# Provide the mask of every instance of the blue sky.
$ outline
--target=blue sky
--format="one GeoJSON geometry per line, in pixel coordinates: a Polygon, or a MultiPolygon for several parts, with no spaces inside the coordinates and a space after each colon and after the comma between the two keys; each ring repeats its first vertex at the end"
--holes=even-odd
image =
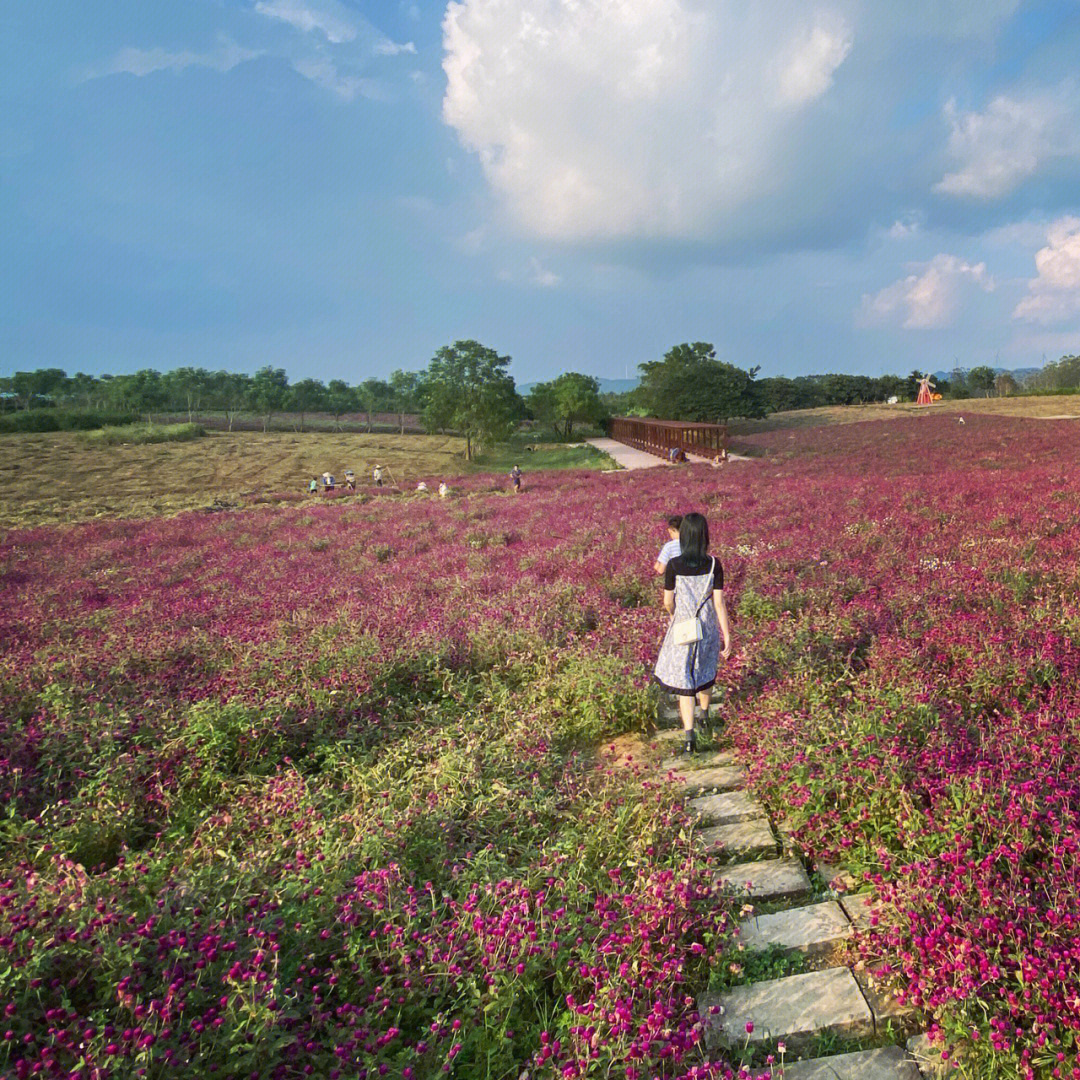
{"type": "Polygon", "coordinates": [[[1080,350],[1080,0],[576,0],[463,0],[453,3],[346,0],[8,0],[0,12],[5,54],[0,83],[0,236],[5,270],[0,295],[0,372],[48,365],[99,373],[190,364],[250,371],[269,362],[294,377],[359,379],[425,365],[439,345],[472,336],[510,356],[521,383],[572,370],[618,378],[682,340],[711,340],[722,358],[778,376],[833,370],[873,374],[984,363],[1023,367],[1080,350]]]}

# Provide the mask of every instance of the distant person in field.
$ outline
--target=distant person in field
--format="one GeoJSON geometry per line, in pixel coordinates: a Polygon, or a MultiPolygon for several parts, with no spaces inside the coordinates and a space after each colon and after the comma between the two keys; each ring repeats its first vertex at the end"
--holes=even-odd
{"type": "Polygon", "coordinates": [[[421,480],[417,485],[416,491],[420,493],[428,493],[428,488],[427,483],[421,480]]]}
{"type": "Polygon", "coordinates": [[[442,498],[446,498],[449,494],[450,490],[447,484],[444,481],[440,483],[438,490],[439,496],[442,498]]]}
{"type": "Polygon", "coordinates": [[[318,477],[313,476],[308,485],[308,494],[317,494],[319,485],[318,477]]]}
{"type": "Polygon", "coordinates": [[[375,486],[381,488],[383,485],[383,468],[379,465],[375,465],[373,471],[373,477],[375,486]]]}
{"type": "Polygon", "coordinates": [[[325,492],[333,492],[335,489],[335,479],[333,475],[327,472],[328,473],[324,473],[324,488],[325,492]]]}
{"type": "Polygon", "coordinates": [[[515,493],[520,493],[522,480],[522,471],[519,465],[515,464],[512,469],[510,475],[515,493]]]}
{"type": "Polygon", "coordinates": [[[685,736],[684,751],[689,754],[696,751],[695,700],[707,717],[712,688],[716,681],[719,657],[728,658],[731,653],[731,633],[723,590],[723,570],[718,560],[709,555],[709,531],[706,519],[698,512],[683,516],[679,532],[681,554],[668,561],[665,569],[663,606],[671,618],[654,670],[654,679],[662,688],[678,697],[680,716],[685,736]]]}
{"type": "Polygon", "coordinates": [[[345,483],[348,490],[355,491],[355,474],[353,470],[349,469],[344,473],[345,483]]]}
{"type": "Polygon", "coordinates": [[[681,515],[673,515],[667,519],[667,527],[668,539],[661,549],[654,564],[654,573],[663,575],[669,561],[681,554],[681,550],[679,538],[679,532],[682,520],[681,515]]]}

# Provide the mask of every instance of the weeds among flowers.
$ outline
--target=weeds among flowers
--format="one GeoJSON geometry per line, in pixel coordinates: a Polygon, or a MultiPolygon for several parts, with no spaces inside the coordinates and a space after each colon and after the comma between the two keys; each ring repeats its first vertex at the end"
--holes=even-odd
{"type": "Polygon", "coordinates": [[[860,945],[869,964],[894,974],[973,1076],[1079,1076],[1080,740],[1077,433],[1065,424],[927,419],[758,436],[769,456],[722,470],[659,470],[636,475],[543,474],[517,500],[473,477],[448,501],[396,496],[11,533],[0,547],[2,858],[0,862],[0,1073],[15,1076],[155,1076],[188,1071],[229,1076],[731,1076],[730,1066],[704,1064],[692,1001],[715,971],[728,971],[733,910],[714,893],[676,797],[632,768],[597,768],[589,747],[642,724],[650,705],[644,682],[663,628],[651,567],[666,513],[697,507],[708,513],[732,598],[739,660],[722,673],[724,714],[757,787],[812,855],[843,859],[896,907],[860,945]]]}

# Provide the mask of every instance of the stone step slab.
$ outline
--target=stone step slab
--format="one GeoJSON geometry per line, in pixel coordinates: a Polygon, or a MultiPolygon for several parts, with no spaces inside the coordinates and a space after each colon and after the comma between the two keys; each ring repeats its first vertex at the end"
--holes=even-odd
{"type": "Polygon", "coordinates": [[[778,853],[775,839],[767,819],[762,817],[726,825],[715,826],[703,829],[698,833],[698,837],[708,852],[720,853],[728,856],[749,858],[778,853]]]}
{"type": "Polygon", "coordinates": [[[722,825],[745,821],[765,816],[764,807],[744,790],[735,790],[691,799],[687,805],[691,813],[701,821],[716,825],[722,825]]]}
{"type": "Polygon", "coordinates": [[[896,1035],[901,1032],[910,1033],[918,1023],[918,1014],[912,1006],[900,1003],[890,989],[875,979],[867,971],[854,971],[855,978],[874,1016],[876,1035],[896,1035]]]}
{"type": "Polygon", "coordinates": [[[735,864],[725,868],[717,873],[714,880],[724,889],[734,894],[760,900],[775,900],[792,899],[810,894],[812,890],[810,879],[802,863],[795,858],[782,858],[735,864]]]}
{"type": "Polygon", "coordinates": [[[819,861],[815,863],[814,868],[824,882],[826,887],[838,891],[850,890],[858,885],[854,877],[840,866],[819,861]]]}
{"type": "MultiPolygon", "coordinates": [[[[889,1046],[876,1049],[830,1056],[825,1058],[811,1059],[784,1065],[782,1075],[784,1080],[920,1080],[920,1074],[914,1061],[899,1046],[889,1046]]],[[[780,1076],[779,1071],[774,1068],[774,1074],[780,1076]]]]}
{"type": "Polygon", "coordinates": [[[660,764],[659,768],[663,772],[673,771],[689,775],[705,768],[733,766],[738,766],[734,754],[728,750],[689,755],[682,754],[664,759],[660,764]]]}
{"type": "Polygon", "coordinates": [[[739,941],[747,949],[756,951],[776,947],[810,956],[827,952],[852,934],[852,925],[839,904],[830,901],[749,918],[739,923],[739,941]]]}
{"type": "Polygon", "coordinates": [[[927,1035],[923,1033],[910,1037],[907,1042],[907,1050],[916,1063],[920,1076],[928,1080],[942,1080],[955,1070],[950,1070],[947,1063],[941,1057],[944,1047],[943,1043],[932,1044],[927,1035]]]}
{"type": "Polygon", "coordinates": [[[871,1012],[848,968],[832,968],[733,988],[720,994],[706,994],[699,1001],[699,1011],[704,1024],[706,1044],[710,1050],[741,1048],[748,1040],[751,1045],[760,1045],[780,1039],[787,1041],[789,1051],[794,1052],[818,1035],[859,1038],[873,1036],[874,1028],[871,1012]],[[746,1031],[748,1023],[754,1025],[751,1034],[746,1031]]]}
{"type": "Polygon", "coordinates": [[[744,786],[747,776],[746,767],[737,765],[719,765],[719,766],[696,769],[682,769],[674,771],[674,780],[682,786],[686,794],[692,796],[714,791],[724,791],[731,790],[744,786]]]}
{"type": "Polygon", "coordinates": [[[877,926],[879,921],[880,903],[870,894],[843,894],[839,901],[852,922],[859,931],[865,932],[877,926]]]}

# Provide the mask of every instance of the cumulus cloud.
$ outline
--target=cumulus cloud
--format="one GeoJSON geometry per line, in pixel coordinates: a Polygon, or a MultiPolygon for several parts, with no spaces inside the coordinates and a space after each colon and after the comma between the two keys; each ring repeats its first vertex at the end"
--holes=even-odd
{"type": "Polygon", "coordinates": [[[779,98],[783,103],[799,106],[814,100],[826,92],[832,83],[834,74],[851,50],[853,39],[850,27],[841,19],[834,19],[831,24],[818,22],[808,34],[794,43],[789,54],[783,60],[778,81],[779,98]]]}
{"type": "Polygon", "coordinates": [[[791,0],[766,0],[740,7],[676,0],[456,0],[448,5],[442,26],[447,84],[442,114],[466,147],[477,154],[487,180],[526,231],[549,237],[693,236],[775,186],[773,164],[799,117],[829,90],[836,71],[851,51],[854,34],[844,17],[791,0]],[[778,42],[777,25],[789,28],[778,42]]]}
{"type": "Polygon", "coordinates": [[[993,279],[987,274],[985,263],[971,264],[953,255],[939,254],[928,262],[911,264],[912,273],[872,295],[863,295],[858,322],[865,326],[899,323],[904,329],[937,329],[949,326],[957,313],[964,292],[976,287],[988,292],[994,289],[993,279]]]}
{"type": "Polygon", "coordinates": [[[1073,88],[1067,85],[1054,92],[1023,98],[998,96],[981,112],[960,112],[952,100],[946,105],[945,116],[951,128],[947,152],[957,165],[934,186],[934,190],[945,194],[982,199],[992,199],[1008,194],[1055,159],[1080,156],[1080,141],[1075,133],[1080,110],[1073,88]]]}
{"type": "Polygon", "coordinates": [[[1013,313],[1015,318],[1043,324],[1059,323],[1080,314],[1080,217],[1065,217],[1051,225],[1047,233],[1047,244],[1036,253],[1035,262],[1038,275],[1028,283],[1029,295],[1020,301],[1013,313]]]}
{"type": "Polygon", "coordinates": [[[203,52],[190,50],[170,51],[160,47],[147,49],[133,48],[124,48],[102,67],[89,70],[84,75],[88,79],[118,74],[129,74],[142,77],[159,71],[180,72],[190,67],[203,67],[225,73],[240,64],[263,55],[262,51],[243,48],[230,40],[222,37],[215,48],[203,52]]]}
{"type": "Polygon", "coordinates": [[[316,31],[322,34],[329,42],[337,44],[354,40],[357,35],[357,26],[347,9],[335,0],[258,0],[254,6],[254,11],[267,17],[282,21],[305,33],[316,31]]]}

